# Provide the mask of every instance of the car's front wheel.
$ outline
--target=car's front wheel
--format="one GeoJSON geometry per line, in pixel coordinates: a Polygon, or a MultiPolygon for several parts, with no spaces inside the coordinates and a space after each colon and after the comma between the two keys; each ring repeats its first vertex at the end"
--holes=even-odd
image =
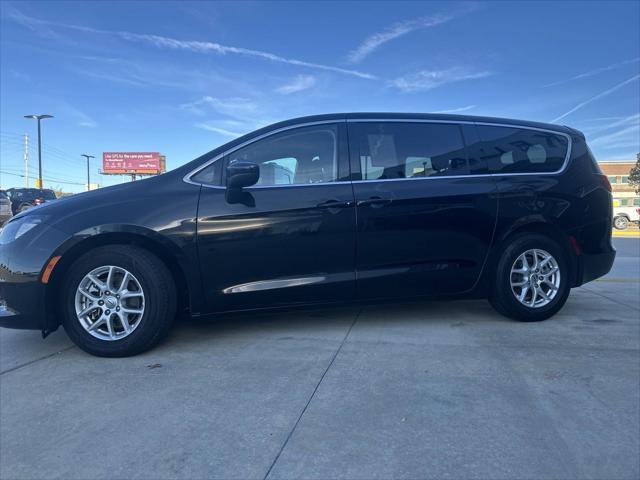
{"type": "Polygon", "coordinates": [[[515,236],[505,248],[498,262],[495,274],[495,281],[490,297],[490,302],[498,312],[508,317],[522,321],[539,321],[551,317],[562,308],[570,292],[568,263],[565,252],[553,239],[539,234],[528,233],[515,236]]]}
{"type": "Polygon", "coordinates": [[[134,355],[147,350],[159,342],[168,331],[175,316],[176,304],[175,286],[169,271],[159,259],[144,249],[123,245],[100,247],[87,253],[74,262],[67,273],[62,289],[62,300],[63,326],[74,343],[87,352],[98,356],[119,357],[134,355]]]}

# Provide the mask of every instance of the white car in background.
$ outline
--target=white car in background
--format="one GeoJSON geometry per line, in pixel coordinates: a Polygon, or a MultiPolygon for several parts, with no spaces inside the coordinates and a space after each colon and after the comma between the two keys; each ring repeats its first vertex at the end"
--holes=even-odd
{"type": "Polygon", "coordinates": [[[636,223],[640,222],[640,207],[636,206],[620,206],[618,202],[614,200],[613,209],[613,225],[615,229],[622,230],[628,228],[630,222],[636,223]]]}

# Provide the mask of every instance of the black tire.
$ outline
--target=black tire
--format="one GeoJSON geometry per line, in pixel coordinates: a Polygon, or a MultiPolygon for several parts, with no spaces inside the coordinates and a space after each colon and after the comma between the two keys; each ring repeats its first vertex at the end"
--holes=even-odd
{"type": "Polygon", "coordinates": [[[73,342],[84,351],[97,356],[108,357],[124,357],[139,354],[155,346],[169,331],[176,314],[176,294],[174,281],[166,266],[156,257],[145,249],[124,245],[110,245],[91,250],[76,260],[71,266],[64,279],[61,292],[62,306],[62,325],[73,342]],[[143,289],[145,298],[145,307],[139,325],[127,336],[117,340],[103,340],[93,336],[85,330],[76,316],[75,305],[75,294],[82,279],[94,269],[106,265],[112,265],[126,269],[134,275],[143,289]]]}
{"type": "Polygon", "coordinates": [[[569,265],[566,252],[558,243],[549,237],[543,235],[531,233],[525,233],[514,236],[504,248],[496,268],[493,287],[489,299],[490,303],[498,312],[507,317],[520,321],[530,322],[544,320],[554,315],[564,306],[570,292],[570,278],[569,265]],[[542,249],[554,256],[560,271],[560,283],[556,296],[546,305],[534,308],[522,304],[516,297],[511,287],[511,270],[516,260],[521,254],[530,249],[542,249]]]}
{"type": "Polygon", "coordinates": [[[620,215],[614,218],[613,224],[615,228],[619,230],[623,230],[627,229],[629,224],[629,220],[626,216],[620,215]]]}

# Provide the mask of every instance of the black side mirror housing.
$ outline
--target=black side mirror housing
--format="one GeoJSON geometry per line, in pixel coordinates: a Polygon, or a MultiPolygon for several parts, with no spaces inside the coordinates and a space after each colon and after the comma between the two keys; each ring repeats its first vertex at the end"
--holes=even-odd
{"type": "Polygon", "coordinates": [[[234,161],[229,164],[226,169],[227,187],[231,189],[240,189],[254,185],[258,182],[260,175],[260,170],[259,165],[253,162],[243,161],[234,161]]]}

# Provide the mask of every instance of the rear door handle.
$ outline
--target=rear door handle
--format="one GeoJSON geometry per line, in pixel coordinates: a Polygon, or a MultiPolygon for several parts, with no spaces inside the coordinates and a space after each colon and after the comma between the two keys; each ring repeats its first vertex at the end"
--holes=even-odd
{"type": "Polygon", "coordinates": [[[332,200],[328,200],[324,202],[317,204],[317,208],[348,208],[353,206],[353,202],[351,201],[340,201],[333,199],[332,200]]]}
{"type": "Polygon", "coordinates": [[[387,199],[380,197],[375,196],[370,198],[366,200],[362,200],[357,202],[357,206],[361,207],[365,207],[369,206],[373,208],[379,208],[391,203],[392,201],[391,199],[387,199]]]}

